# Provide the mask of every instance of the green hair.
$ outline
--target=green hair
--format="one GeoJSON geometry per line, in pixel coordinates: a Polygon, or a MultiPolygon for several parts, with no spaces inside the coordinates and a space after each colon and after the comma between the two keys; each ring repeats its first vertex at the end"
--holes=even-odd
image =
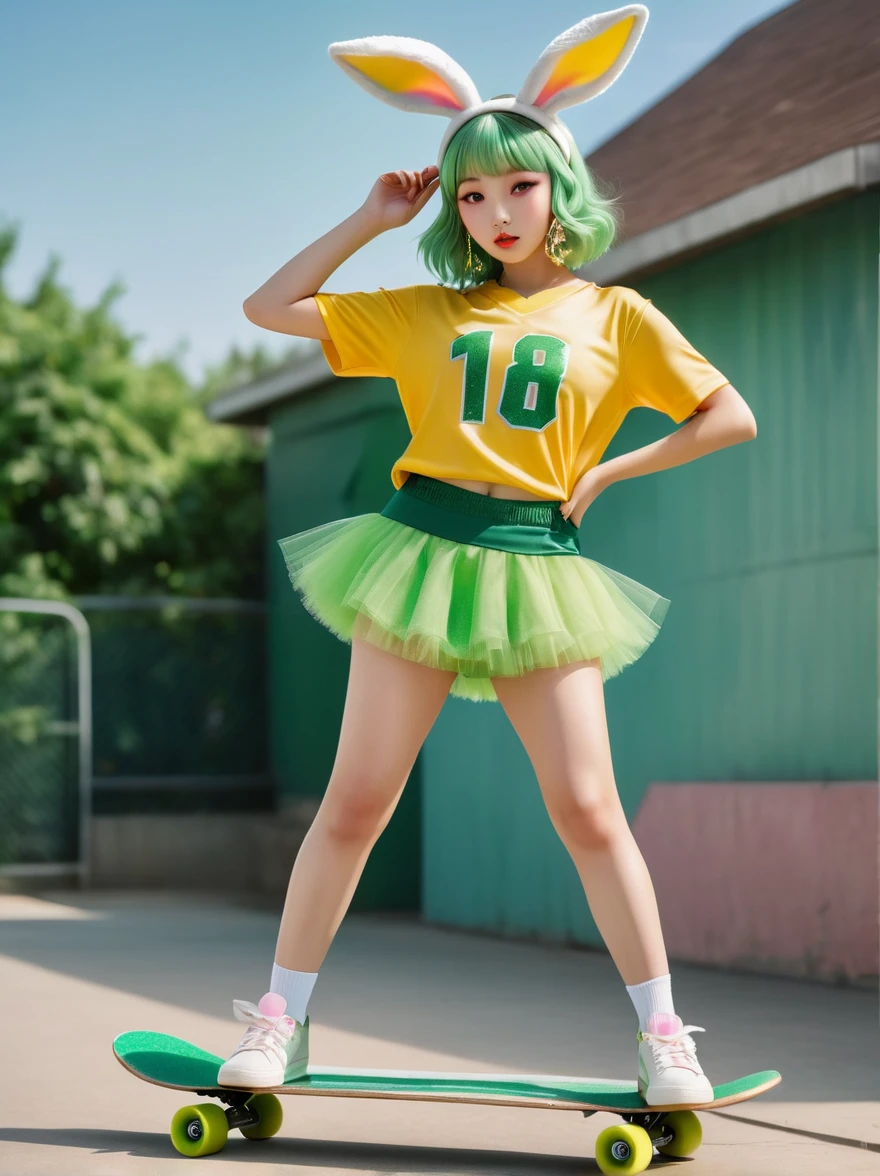
{"type": "Polygon", "coordinates": [[[551,180],[551,210],[565,231],[565,246],[572,250],[563,263],[572,271],[603,255],[613,244],[618,228],[616,198],[600,192],[596,180],[575,147],[568,164],[557,144],[541,126],[522,116],[507,112],[490,112],[468,120],[451,139],[440,167],[441,210],[433,223],[418,239],[417,255],[442,283],[463,289],[500,276],[504,265],[472,241],[472,256],[484,265],[478,275],[466,268],[468,235],[458,211],[458,189],[461,177],[471,174],[500,175],[513,170],[547,172],[551,180]]]}

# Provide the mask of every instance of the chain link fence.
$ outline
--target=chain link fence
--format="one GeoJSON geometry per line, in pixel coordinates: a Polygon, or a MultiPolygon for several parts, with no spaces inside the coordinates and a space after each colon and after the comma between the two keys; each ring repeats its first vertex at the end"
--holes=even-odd
{"type": "Polygon", "coordinates": [[[268,769],[267,683],[264,604],[250,601],[86,596],[76,600],[89,622],[93,647],[94,721],[94,812],[98,813],[225,811],[271,807],[274,800],[268,769]]]}
{"type": "Polygon", "coordinates": [[[0,599],[0,874],[86,872],[91,815],[269,810],[276,803],[268,765],[267,685],[264,606],[261,602],[89,596],[76,599],[77,608],[53,602],[0,599]]]}
{"type": "Polygon", "coordinates": [[[78,873],[86,877],[89,852],[91,729],[91,681],[88,625],[80,612],[66,603],[5,598],[0,599],[0,834],[0,876],[78,873]]]}

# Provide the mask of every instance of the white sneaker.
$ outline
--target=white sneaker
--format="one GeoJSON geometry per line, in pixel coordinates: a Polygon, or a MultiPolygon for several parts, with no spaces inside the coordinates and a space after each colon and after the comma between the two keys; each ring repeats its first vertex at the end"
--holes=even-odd
{"type": "Polygon", "coordinates": [[[309,1031],[309,1018],[303,1024],[284,1014],[286,1000],[277,994],[269,993],[260,999],[259,1005],[236,999],[233,1004],[235,1018],[249,1025],[236,1050],[219,1069],[218,1085],[237,1087],[247,1090],[280,1086],[289,1081],[306,1076],[309,1057],[308,1037],[309,1031]]]}
{"type": "Polygon", "coordinates": [[[647,1031],[638,1033],[639,1049],[639,1092],[649,1106],[708,1103],[714,1101],[714,1091],[711,1083],[704,1073],[696,1057],[695,1043],[688,1033],[705,1030],[696,1026],[685,1026],[678,1016],[653,1012],[649,1018],[647,1031]]]}

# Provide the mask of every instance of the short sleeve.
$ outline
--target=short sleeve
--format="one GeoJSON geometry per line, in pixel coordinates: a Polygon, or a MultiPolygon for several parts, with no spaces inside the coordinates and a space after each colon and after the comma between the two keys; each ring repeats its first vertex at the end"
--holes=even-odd
{"type": "Polygon", "coordinates": [[[702,401],[730,381],[693,347],[670,320],[647,299],[630,326],[624,347],[623,362],[625,382],[630,395],[636,405],[652,408],[664,413],[679,424],[688,418],[702,401]]]}
{"type": "Polygon", "coordinates": [[[393,377],[400,357],[410,336],[417,312],[418,298],[416,286],[387,290],[381,288],[375,292],[331,293],[318,293],[314,297],[330,338],[321,341],[324,354],[333,373],[342,376],[370,376],[393,377]]]}

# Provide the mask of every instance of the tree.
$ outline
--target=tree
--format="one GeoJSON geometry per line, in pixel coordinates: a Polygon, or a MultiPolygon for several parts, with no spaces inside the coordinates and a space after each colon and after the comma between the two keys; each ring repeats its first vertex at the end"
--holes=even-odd
{"type": "Polygon", "coordinates": [[[30,295],[18,303],[8,293],[3,277],[17,244],[17,227],[0,227],[0,595],[65,597],[93,593],[157,594],[261,597],[263,589],[263,445],[260,433],[212,423],[204,416],[203,405],[227,385],[245,380],[275,363],[260,345],[249,354],[236,349],[207,373],[201,387],[193,387],[172,356],[139,365],[131,356],[138,337],[128,337],[111,312],[125,287],[111,283],[93,307],[80,310],[58,282],[59,258],[53,254],[30,295]]]}

